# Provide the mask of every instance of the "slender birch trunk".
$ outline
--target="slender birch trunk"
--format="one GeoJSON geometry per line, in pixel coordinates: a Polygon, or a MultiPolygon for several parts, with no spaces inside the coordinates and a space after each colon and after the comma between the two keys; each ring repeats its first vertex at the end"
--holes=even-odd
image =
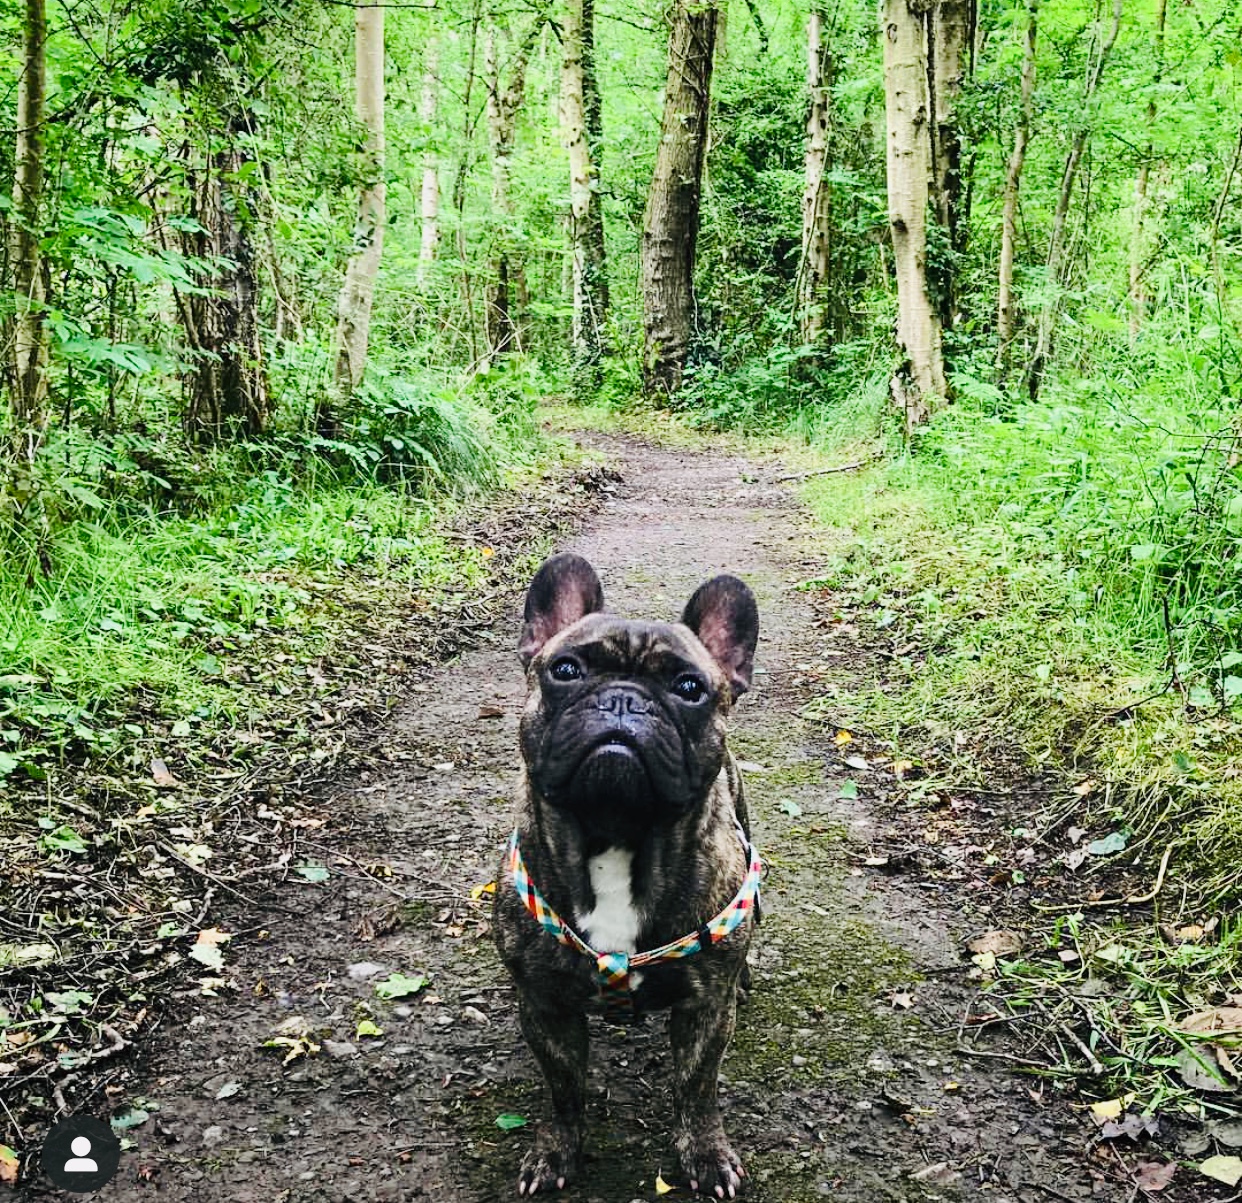
{"type": "Polygon", "coordinates": [[[1033,104],[1037,66],[1036,58],[1039,0],[1029,0],[1027,29],[1021,76],[1019,109],[1016,124],[1013,149],[1007,163],[1003,202],[1002,235],[998,281],[998,361],[1001,377],[1005,376],[1016,328],[1013,294],[1013,280],[1021,174],[1023,169],[1033,116],[1033,104]]]}
{"type": "Polygon", "coordinates": [[[385,98],[385,59],[384,6],[358,7],[355,20],[355,65],[356,117],[366,130],[366,153],[354,245],[338,304],[338,324],[336,338],[335,382],[337,396],[345,400],[361,382],[365,371],[372,309],[382,253],[386,211],[384,106],[385,98]]]}
{"type": "Polygon", "coordinates": [[[600,383],[599,365],[604,351],[604,325],[609,304],[603,219],[599,185],[599,164],[602,147],[602,110],[594,63],[594,0],[567,0],[562,39],[564,54],[562,72],[561,121],[570,167],[570,240],[573,275],[573,319],[572,336],[575,392],[582,398],[600,383]]]}
{"type": "MultiPolygon", "coordinates": [[[[1051,295],[1042,308],[1036,347],[1027,372],[1027,386],[1032,398],[1037,396],[1052,347],[1060,305],[1059,289],[1063,282],[1062,276],[1067,218],[1078,170],[1090,136],[1090,125],[1082,124],[1075,130],[1064,165],[1046,263],[1049,286],[1051,295]]],[[[1088,71],[1081,100],[1082,112],[1086,113],[1102,78],[1109,55],[1117,39],[1124,0],[1114,0],[1111,24],[1088,71]]]]}
{"type": "Polygon", "coordinates": [[[640,284],[644,315],[643,379],[645,391],[668,397],[680,387],[692,336],[695,304],[693,279],[700,210],[700,198],[709,127],[710,90],[718,15],[716,0],[678,0],[673,14],[661,135],[645,215],[641,253],[640,284]]]}
{"type": "Polygon", "coordinates": [[[13,329],[12,452],[15,461],[34,461],[48,422],[48,335],[44,312],[45,292],[39,242],[42,194],[44,181],[44,125],[47,78],[45,48],[47,32],[45,0],[26,0],[23,27],[23,59],[17,99],[17,122],[12,199],[11,248],[15,312],[13,329]]]}
{"type": "MultiPolygon", "coordinates": [[[[419,287],[426,286],[439,244],[439,215],[440,193],[438,151],[430,144],[423,156],[423,173],[421,191],[421,241],[417,280],[419,287]]],[[[440,34],[434,24],[429,30],[427,43],[424,50],[422,88],[419,113],[425,136],[429,136],[435,126],[439,97],[440,34]]],[[[429,14],[426,19],[431,23],[436,19],[434,14],[429,14]]],[[[434,0],[427,0],[428,8],[434,8],[434,0]]]]}
{"type": "Polygon", "coordinates": [[[926,421],[933,409],[943,402],[947,391],[943,364],[941,323],[929,295],[927,279],[927,217],[932,163],[928,82],[928,54],[923,17],[905,0],[882,0],[887,131],[887,190],[898,297],[897,344],[903,358],[889,384],[893,400],[905,417],[907,430],[926,421]]]}
{"type": "Polygon", "coordinates": [[[808,345],[820,343],[826,322],[826,295],[831,269],[831,221],[832,193],[824,179],[828,164],[830,107],[830,90],[832,83],[832,55],[823,33],[823,12],[815,5],[810,13],[807,30],[807,70],[808,104],[805,159],[805,183],[802,207],[802,257],[799,274],[799,314],[801,341],[808,345]]]}
{"type": "MultiPolygon", "coordinates": [[[[1135,342],[1145,316],[1146,298],[1143,282],[1143,261],[1146,249],[1145,225],[1147,216],[1149,176],[1154,153],[1154,142],[1152,134],[1156,123],[1157,106],[1153,95],[1146,109],[1147,140],[1143,156],[1136,175],[1134,199],[1134,223],[1131,237],[1129,271],[1129,300],[1130,304],[1129,327],[1131,345],[1135,342]]],[[[1155,36],[1155,64],[1153,74],[1153,88],[1160,84],[1163,74],[1167,0],[1158,0],[1155,36]]]]}

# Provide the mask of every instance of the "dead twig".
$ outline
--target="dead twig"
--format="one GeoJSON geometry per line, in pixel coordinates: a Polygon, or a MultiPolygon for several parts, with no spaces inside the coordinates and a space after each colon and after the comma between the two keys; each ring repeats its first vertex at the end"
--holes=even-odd
{"type": "Polygon", "coordinates": [[[1154,901],[1162,890],[1168,865],[1175,846],[1169,845],[1164,852],[1155,882],[1151,890],[1143,894],[1124,897],[1095,900],[1083,900],[1075,902],[1050,905],[1031,903],[1032,909],[1045,913],[1077,910],[1087,908],[1096,908],[1125,905],[1139,905],[1154,901]]]}
{"type": "Polygon", "coordinates": [[[875,461],[878,456],[870,456],[851,463],[806,472],[781,475],[776,478],[778,482],[786,482],[807,479],[826,475],[850,472],[866,466],[875,461]]]}

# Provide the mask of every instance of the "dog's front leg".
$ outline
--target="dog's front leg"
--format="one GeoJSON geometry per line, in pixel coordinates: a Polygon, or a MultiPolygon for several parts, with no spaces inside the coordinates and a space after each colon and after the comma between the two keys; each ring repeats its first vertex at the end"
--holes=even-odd
{"type": "Polygon", "coordinates": [[[586,1074],[588,1050],[588,1024],[584,1013],[549,1008],[527,990],[519,990],[519,1015],[522,1032],[544,1075],[554,1116],[538,1125],[535,1146],[523,1160],[518,1183],[518,1195],[527,1195],[562,1187],[580,1172],[584,1124],[586,1074]]]}
{"type": "Polygon", "coordinates": [[[670,1018],[670,1034],[674,1064],[673,1083],[675,1139],[682,1167],[693,1190],[722,1199],[737,1197],[745,1173],[725,1134],[718,1106],[718,1081],[721,1062],[733,1032],[736,1007],[736,980],[730,980],[725,986],[703,992],[703,996],[673,1008],[670,1018]]]}

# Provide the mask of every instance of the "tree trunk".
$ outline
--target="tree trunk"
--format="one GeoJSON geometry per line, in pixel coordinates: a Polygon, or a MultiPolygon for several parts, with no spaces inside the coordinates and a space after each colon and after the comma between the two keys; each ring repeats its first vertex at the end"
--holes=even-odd
{"type": "MultiPolygon", "coordinates": [[[[384,104],[385,98],[385,59],[384,6],[376,5],[355,10],[355,58],[356,118],[366,129],[366,154],[354,244],[338,304],[334,382],[337,396],[346,400],[363,379],[366,365],[372,307],[381,259],[386,215],[384,104]]],[[[336,423],[320,421],[320,426],[332,429],[336,423]]]]}
{"type": "MultiPolygon", "coordinates": [[[[1062,275],[1067,217],[1078,169],[1089,139],[1090,127],[1084,123],[1075,130],[1063,169],[1046,264],[1050,295],[1041,312],[1037,342],[1027,373],[1027,386],[1032,399],[1037,397],[1051,350],[1060,306],[1059,288],[1063,282],[1062,275]]],[[[1086,113],[1101,80],[1106,63],[1119,31],[1123,0],[1114,0],[1111,25],[1088,72],[1081,100],[1081,111],[1086,113]]]]}
{"type": "Polygon", "coordinates": [[[527,293],[523,267],[513,236],[515,213],[511,191],[511,174],[517,118],[525,98],[526,70],[544,20],[540,12],[515,53],[507,85],[502,87],[498,50],[498,30],[494,21],[489,24],[485,40],[485,74],[487,89],[487,119],[492,158],[492,211],[497,223],[494,237],[485,315],[485,326],[489,362],[494,364],[507,353],[521,347],[521,325],[519,317],[527,293]]]}
{"type": "Polygon", "coordinates": [[[695,307],[693,280],[700,207],[700,195],[709,126],[710,90],[718,12],[715,0],[678,0],[673,14],[661,135],[645,216],[641,251],[640,284],[644,315],[643,381],[646,392],[668,396],[679,388],[691,341],[695,307]]]}
{"type": "Polygon", "coordinates": [[[609,307],[603,218],[599,187],[599,164],[602,147],[602,112],[594,61],[594,0],[568,0],[562,34],[563,52],[561,120],[570,166],[570,240],[573,271],[573,374],[575,390],[581,400],[600,383],[600,363],[604,350],[604,325],[609,307]]]}
{"type": "Polygon", "coordinates": [[[928,86],[928,55],[923,18],[906,0],[884,0],[882,8],[887,128],[887,190],[898,297],[897,343],[903,358],[890,384],[894,404],[904,413],[907,429],[923,423],[944,399],[947,391],[943,364],[941,323],[927,291],[927,216],[932,162],[928,86]]]}
{"type": "MultiPolygon", "coordinates": [[[[1157,113],[1154,95],[1147,105],[1146,116],[1148,137],[1144,153],[1136,175],[1134,203],[1134,223],[1132,231],[1129,268],[1129,298],[1130,304],[1129,327],[1131,345],[1135,342],[1145,314],[1146,298],[1143,286],[1143,263],[1145,252],[1145,223],[1147,214],[1149,174],[1154,152],[1153,132],[1157,113]]],[[[1167,0],[1158,0],[1155,37],[1155,64],[1153,74],[1153,87],[1159,87],[1163,73],[1165,31],[1167,12],[1167,0]]]]}
{"type": "Polygon", "coordinates": [[[12,455],[16,461],[33,462],[48,422],[48,334],[44,311],[45,291],[39,243],[41,201],[44,179],[44,117],[46,94],[46,13],[44,0],[26,0],[23,29],[23,61],[17,96],[17,128],[12,199],[11,248],[15,310],[13,332],[12,391],[12,455]]]}
{"type": "Polygon", "coordinates": [[[194,362],[186,384],[185,428],[189,439],[211,443],[236,434],[256,435],[264,429],[270,415],[270,399],[259,330],[256,261],[250,230],[259,206],[256,192],[242,183],[244,167],[253,162],[247,138],[255,132],[250,112],[235,114],[222,134],[221,149],[210,156],[197,180],[194,172],[187,173],[193,200],[193,215],[200,229],[184,236],[187,252],[196,257],[227,262],[216,274],[210,292],[178,297],[194,362]]]}
{"type": "MultiPolygon", "coordinates": [[[[437,151],[430,143],[423,156],[423,174],[421,192],[421,240],[417,282],[420,288],[426,286],[439,244],[439,214],[440,192],[437,151]]],[[[429,31],[423,62],[422,92],[419,113],[424,135],[429,139],[435,126],[438,105],[439,89],[440,35],[434,25],[429,31]]],[[[426,19],[430,22],[437,18],[431,12],[426,19]]],[[[434,0],[428,0],[428,8],[434,8],[434,0]]]]}
{"type": "Polygon", "coordinates": [[[998,295],[998,363],[1002,380],[1009,364],[1011,347],[1016,329],[1013,294],[1013,276],[1017,231],[1017,217],[1021,178],[1033,115],[1033,103],[1037,66],[1036,54],[1039,0],[1029,0],[1027,29],[1020,88],[1020,101],[1012,152],[1008,160],[1004,190],[998,295]]]}
{"type": "Polygon", "coordinates": [[[823,35],[823,14],[819,7],[813,7],[808,20],[807,68],[808,106],[805,160],[805,184],[802,209],[802,258],[799,274],[799,313],[801,341],[811,346],[820,342],[826,321],[827,288],[831,269],[831,211],[832,193],[824,178],[828,164],[830,104],[833,65],[830,49],[823,35]]]}
{"type": "Polygon", "coordinates": [[[934,264],[938,314],[943,327],[951,329],[955,316],[955,294],[952,257],[962,250],[967,223],[961,220],[962,198],[961,142],[957,117],[957,107],[963,83],[972,61],[976,12],[974,0],[941,0],[927,11],[925,18],[928,71],[928,93],[931,103],[930,139],[932,168],[931,195],[933,209],[949,252],[942,263],[934,264]]]}

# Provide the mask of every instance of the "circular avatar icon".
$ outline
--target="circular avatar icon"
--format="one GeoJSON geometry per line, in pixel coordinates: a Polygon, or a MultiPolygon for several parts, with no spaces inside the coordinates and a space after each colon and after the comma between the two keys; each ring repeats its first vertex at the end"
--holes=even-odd
{"type": "Polygon", "coordinates": [[[86,1193],[97,1190],[111,1180],[117,1172],[121,1153],[120,1142],[107,1123],[89,1116],[73,1116],[58,1122],[52,1129],[44,1143],[41,1155],[41,1164],[47,1176],[56,1187],[75,1193],[86,1193]]]}

